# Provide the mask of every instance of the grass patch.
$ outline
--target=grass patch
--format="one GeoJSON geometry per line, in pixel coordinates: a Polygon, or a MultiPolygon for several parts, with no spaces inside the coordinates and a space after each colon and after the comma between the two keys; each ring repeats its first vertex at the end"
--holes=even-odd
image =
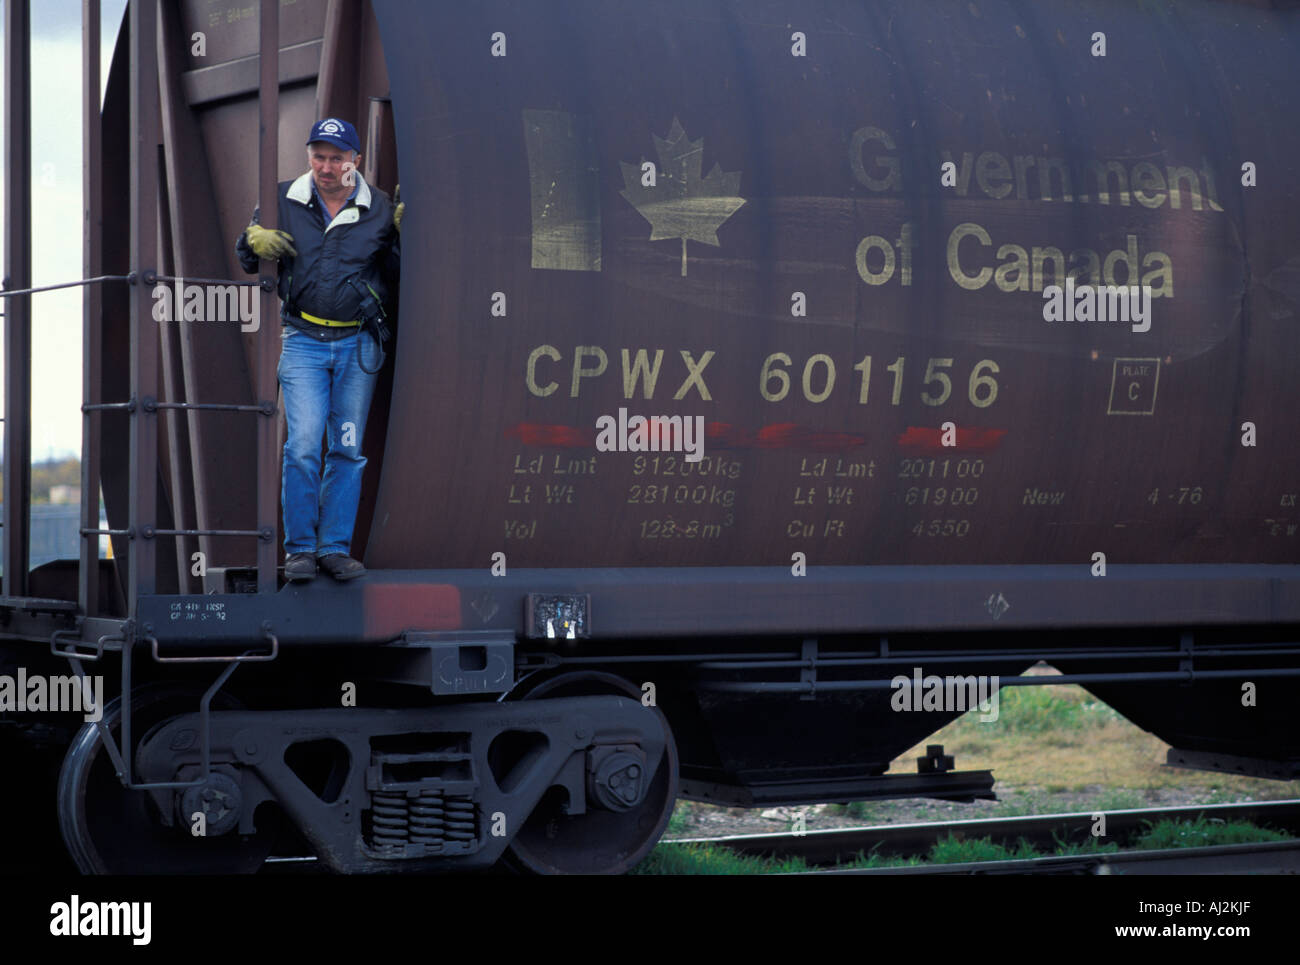
{"type": "MultiPolygon", "coordinates": [[[[873,851],[869,854],[861,852],[853,859],[836,866],[845,869],[900,867],[927,864],[952,864],[1010,860],[1026,860],[1050,855],[1069,856],[1117,852],[1121,850],[1116,842],[1102,843],[1093,836],[1082,842],[1063,842],[1058,838],[1052,852],[1041,852],[1022,838],[1011,848],[986,838],[964,839],[950,835],[934,843],[925,857],[885,857],[873,851]]],[[[651,875],[712,875],[797,873],[813,870],[802,858],[766,858],[744,855],[718,845],[665,843],[660,845],[631,873],[651,875]]],[[[1290,835],[1244,822],[1226,822],[1199,817],[1194,821],[1164,821],[1151,825],[1129,843],[1127,850],[1149,850],[1291,840],[1290,835]]]]}
{"type": "Polygon", "coordinates": [[[963,839],[950,835],[934,843],[927,857],[929,864],[946,864],[1009,860],[1028,860],[1042,855],[1024,839],[1020,839],[1014,848],[1010,849],[987,838],[973,839],[963,839]]]}
{"type": "Polygon", "coordinates": [[[696,822],[689,805],[683,800],[678,800],[675,805],[664,835],[671,837],[687,835],[695,828],[696,822]]]}
{"type": "MultiPolygon", "coordinates": [[[[1003,733],[1043,735],[1049,732],[1067,730],[1072,731],[1098,729],[1113,721],[1123,718],[1102,702],[1092,699],[1080,689],[1077,694],[1066,691],[1062,686],[1008,686],[999,691],[999,722],[1003,733]]],[[[960,722],[977,728],[985,724],[973,713],[968,713],[960,722]]]]}
{"type": "Polygon", "coordinates": [[[1148,828],[1130,843],[1130,848],[1138,850],[1150,850],[1292,840],[1292,835],[1270,829],[1260,828],[1248,822],[1207,819],[1202,815],[1194,821],[1163,821],[1153,824],[1146,822],[1148,828]]]}
{"type": "Polygon", "coordinates": [[[898,856],[884,856],[879,854],[874,850],[869,854],[859,851],[855,858],[847,862],[842,862],[836,867],[851,869],[898,867],[907,867],[919,865],[925,862],[920,858],[915,856],[902,857],[898,856]]]}
{"type": "Polygon", "coordinates": [[[653,875],[705,875],[768,874],[811,871],[803,858],[774,859],[743,855],[724,847],[707,844],[669,844],[658,845],[646,859],[629,873],[653,875]]]}
{"type": "Polygon", "coordinates": [[[1118,844],[1114,842],[1102,844],[1098,837],[1090,836],[1082,842],[1064,842],[1054,836],[1056,846],[1053,853],[1058,856],[1074,856],[1118,852],[1120,849],[1118,844]]]}
{"type": "Polygon", "coordinates": [[[1097,812],[1108,812],[1108,810],[1133,810],[1137,808],[1144,808],[1148,804],[1138,792],[1122,788],[1112,788],[1102,792],[1093,808],[1097,812]]]}

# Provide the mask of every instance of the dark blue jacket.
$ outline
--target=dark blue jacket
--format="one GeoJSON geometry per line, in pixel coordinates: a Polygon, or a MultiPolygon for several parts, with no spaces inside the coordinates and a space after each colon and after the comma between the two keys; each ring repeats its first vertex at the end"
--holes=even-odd
{"type": "MultiPolygon", "coordinates": [[[[318,338],[329,339],[355,334],[357,328],[325,328],[301,320],[294,312],[303,311],[323,318],[341,321],[357,319],[361,298],[346,281],[350,276],[370,285],[391,313],[400,273],[400,235],[392,224],[394,205],[384,192],[368,185],[357,171],[357,190],[332,222],[314,190],[309,172],[294,180],[279,183],[277,227],[292,236],[297,255],[279,259],[278,294],[283,303],[282,320],[318,338]]],[[[235,249],[245,273],[257,273],[259,260],[241,232],[235,249]]],[[[255,209],[252,223],[259,223],[260,211],[255,209]]]]}

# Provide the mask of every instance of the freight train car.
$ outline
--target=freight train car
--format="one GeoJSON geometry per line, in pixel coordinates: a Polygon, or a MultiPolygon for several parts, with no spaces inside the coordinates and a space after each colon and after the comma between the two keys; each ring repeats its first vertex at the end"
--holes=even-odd
{"type": "MultiPolygon", "coordinates": [[[[289,839],[336,871],[456,870],[508,862],[533,871],[624,871],[650,851],[679,796],[747,805],[909,796],[967,799],[991,794],[991,775],[929,762],[920,774],[886,774],[891,760],[967,708],[923,699],[929,680],[1031,684],[1023,670],[1044,659],[1173,746],[1171,761],[1290,778],[1300,774],[1299,509],[1300,133],[1290,119],[1300,73],[1300,16],[1291,4],[1108,0],[826,3],[567,0],[431,4],[311,0],[263,9],[131,2],[104,100],[88,85],[86,291],[83,555],[79,565],[5,566],[6,664],[62,666],[104,680],[116,699],[68,742],[56,796],[63,837],[83,871],[251,870],[289,839]],[[277,303],[265,261],[256,320],[157,319],[152,307],[239,280],[231,243],[280,180],[300,175],[302,134],[320,116],[348,117],[364,130],[364,177],[407,202],[397,331],[366,430],[367,473],[354,549],[369,571],[354,583],[285,584],[278,574],[277,303]],[[95,560],[97,486],[103,485],[114,558],[95,560]]],[[[14,296],[5,323],[11,384],[5,465],[22,465],[25,296],[14,296]]],[[[5,473],[5,560],[23,561],[23,478],[5,473]]],[[[11,210],[23,211],[22,162],[10,156],[11,210]]]]}

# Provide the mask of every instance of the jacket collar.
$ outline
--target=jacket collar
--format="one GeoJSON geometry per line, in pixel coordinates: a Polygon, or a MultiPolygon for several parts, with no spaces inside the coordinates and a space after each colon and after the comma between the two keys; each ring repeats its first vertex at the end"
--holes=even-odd
{"type": "MultiPolygon", "coordinates": [[[[287,198],[307,206],[310,203],[313,189],[312,175],[309,171],[296,179],[291,185],[287,193],[287,198]]],[[[370,208],[371,202],[371,190],[359,171],[356,171],[357,185],[357,191],[354,199],[358,207],[370,208]]]]}

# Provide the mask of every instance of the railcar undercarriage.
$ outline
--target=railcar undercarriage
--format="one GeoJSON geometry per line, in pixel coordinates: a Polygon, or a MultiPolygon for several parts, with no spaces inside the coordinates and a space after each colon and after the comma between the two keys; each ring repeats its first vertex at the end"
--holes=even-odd
{"type": "MultiPolygon", "coordinates": [[[[109,634],[99,620],[52,632],[50,661],[101,677],[118,695],[72,739],[58,779],[58,818],[76,866],[86,873],[248,873],[288,848],[340,873],[439,872],[507,867],[535,873],[620,873],[644,859],[665,830],[677,797],[746,806],[911,797],[963,800],[993,797],[990,771],[959,771],[941,749],[931,749],[913,774],[887,773],[893,760],[962,712],[899,713],[899,679],[991,680],[994,689],[1045,682],[1079,682],[1173,745],[1171,764],[1232,769],[1287,779],[1300,772],[1285,720],[1296,687],[1295,647],[1284,628],[1223,628],[1134,630],[1128,649],[1100,643],[1110,630],[1059,632],[1046,644],[1031,630],[923,634],[718,637],[654,640],[592,638],[592,601],[515,573],[497,584],[502,600],[517,592],[530,616],[523,636],[505,628],[414,632],[366,643],[311,644],[339,631],[335,614],[307,589],[286,588],[261,610],[262,594],[142,598],[144,625],[124,620],[109,634]],[[190,606],[224,608],[228,618],[210,623],[155,619],[190,606]],[[1244,679],[1272,691],[1262,707],[1244,707],[1235,697],[1244,679]],[[1064,676],[1021,676],[1039,660],[1053,664],[1064,676]],[[244,625],[264,627],[260,637],[245,635],[244,625]],[[555,633],[556,620],[582,634],[555,633]]],[[[340,612],[363,610],[357,600],[384,590],[384,580],[434,593],[439,584],[403,582],[410,574],[373,574],[371,587],[332,588],[340,612]]]]}

